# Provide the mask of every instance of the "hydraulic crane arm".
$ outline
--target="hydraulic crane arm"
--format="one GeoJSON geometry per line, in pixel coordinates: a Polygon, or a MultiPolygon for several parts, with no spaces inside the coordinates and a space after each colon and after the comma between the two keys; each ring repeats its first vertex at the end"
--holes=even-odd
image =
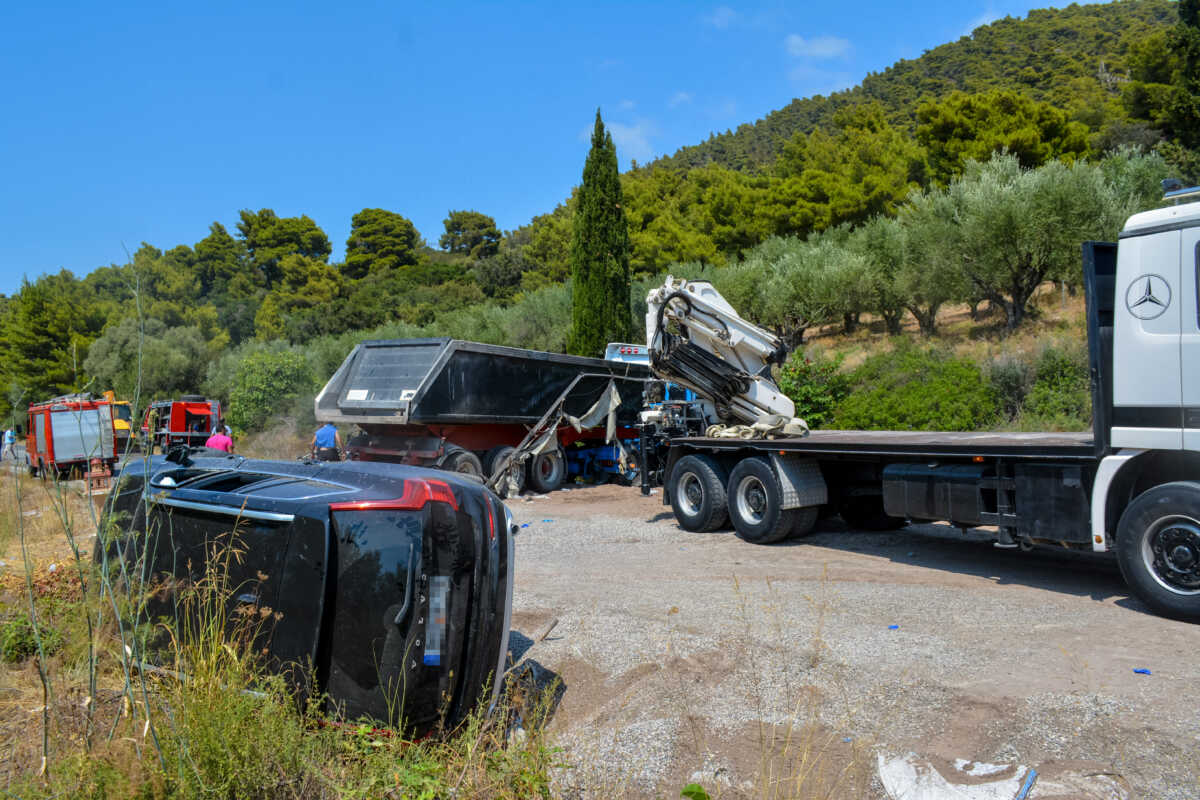
{"type": "Polygon", "coordinates": [[[659,377],[690,389],[712,402],[719,420],[728,424],[753,424],[773,415],[791,419],[795,413],[794,403],[778,389],[771,377],[770,364],[783,362],[788,354],[778,337],[742,318],[708,281],[677,280],[669,276],[663,286],[652,290],[647,297],[646,334],[651,368],[659,377]]]}

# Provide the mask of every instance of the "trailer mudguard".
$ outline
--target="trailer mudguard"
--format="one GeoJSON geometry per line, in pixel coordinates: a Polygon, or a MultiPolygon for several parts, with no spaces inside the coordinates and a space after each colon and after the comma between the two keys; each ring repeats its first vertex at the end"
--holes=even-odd
{"type": "Polygon", "coordinates": [[[782,490],[781,508],[785,510],[789,509],[825,505],[828,501],[828,490],[817,460],[785,457],[772,453],[771,460],[775,471],[779,479],[782,490]]]}

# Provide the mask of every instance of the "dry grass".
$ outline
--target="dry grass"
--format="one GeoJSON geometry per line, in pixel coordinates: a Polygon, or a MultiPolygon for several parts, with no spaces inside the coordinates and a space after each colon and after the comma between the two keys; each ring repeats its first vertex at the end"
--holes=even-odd
{"type": "MultiPolygon", "coordinates": [[[[21,797],[409,797],[520,798],[549,795],[549,772],[554,756],[543,735],[545,713],[525,707],[520,737],[510,737],[508,723],[517,712],[472,715],[461,727],[415,743],[372,725],[328,716],[315,705],[300,707],[283,679],[264,673],[241,637],[216,614],[190,636],[167,638],[175,664],[188,664],[187,681],[131,670],[129,643],[140,649],[140,634],[114,615],[138,606],[137,596],[101,594],[99,572],[90,565],[101,498],[85,493],[80,484],[54,484],[5,469],[0,480],[0,625],[18,614],[35,615],[43,636],[50,627],[62,634],[62,649],[0,665],[0,793],[21,797]]],[[[215,575],[197,584],[195,600],[224,613],[228,586],[215,575]]],[[[272,441],[286,441],[286,430],[272,441]]]]}
{"type": "MultiPolygon", "coordinates": [[[[939,312],[937,336],[930,340],[921,336],[914,320],[906,316],[901,335],[920,343],[931,342],[949,348],[956,357],[967,358],[983,364],[998,356],[1032,358],[1048,339],[1065,338],[1082,340],[1086,337],[1084,299],[1082,293],[1064,298],[1052,284],[1045,284],[1038,292],[1033,303],[1039,313],[1012,334],[1005,333],[1003,311],[982,306],[979,320],[972,320],[968,305],[948,305],[939,312]]],[[[893,338],[887,335],[881,322],[868,314],[862,316],[862,325],[852,334],[843,334],[841,326],[829,325],[808,334],[805,347],[813,354],[844,357],[844,369],[851,369],[862,364],[869,356],[895,349],[893,338]]]]}
{"type": "Polygon", "coordinates": [[[302,431],[294,419],[284,419],[276,425],[257,433],[247,435],[236,443],[237,453],[253,458],[288,460],[293,460],[308,453],[313,431],[302,431]]]}

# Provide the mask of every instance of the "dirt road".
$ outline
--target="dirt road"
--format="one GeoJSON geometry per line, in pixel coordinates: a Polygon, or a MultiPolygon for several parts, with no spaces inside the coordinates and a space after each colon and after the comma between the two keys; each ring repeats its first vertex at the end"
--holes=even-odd
{"type": "MultiPolygon", "coordinates": [[[[697,535],[680,530],[658,494],[644,499],[635,489],[612,486],[569,489],[539,498],[509,502],[520,525],[512,646],[514,654],[560,678],[565,688],[551,725],[569,766],[559,774],[559,790],[566,795],[677,795],[684,784],[697,779],[714,795],[886,797],[879,775],[882,759],[911,752],[933,765],[967,761],[1036,767],[1040,774],[1110,775],[1107,785],[1128,782],[1133,797],[1194,798],[1200,795],[1200,715],[1195,704],[1200,677],[1200,627],[1154,617],[1127,595],[1114,561],[1088,554],[996,550],[986,536],[929,524],[884,534],[849,531],[834,517],[806,539],[768,547],[748,545],[729,531],[697,535]],[[554,618],[559,621],[542,641],[533,642],[554,618]]],[[[1074,797],[1111,797],[1085,781],[1074,797]]]]}

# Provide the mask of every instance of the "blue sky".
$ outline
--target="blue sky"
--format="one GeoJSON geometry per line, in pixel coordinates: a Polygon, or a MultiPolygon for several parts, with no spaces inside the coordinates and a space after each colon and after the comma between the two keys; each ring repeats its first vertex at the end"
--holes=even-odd
{"type": "Polygon", "coordinates": [[[7,3],[0,14],[0,292],[15,292],[22,278],[66,268],[81,276],[97,266],[121,262],[144,241],[162,248],[197,242],[217,220],[233,232],[239,209],[271,207],[282,216],[308,214],[327,232],[340,259],[353,214],[366,206],[402,212],[435,247],[448,209],[475,209],[491,215],[507,230],[555,207],[579,180],[594,112],[599,106],[616,142],[623,169],[765,115],[791,100],[855,85],[867,74],[968,33],[977,25],[1047,5],[1016,0],[717,4],[410,3],[345,1],[340,3],[122,3],[7,3]]]}

